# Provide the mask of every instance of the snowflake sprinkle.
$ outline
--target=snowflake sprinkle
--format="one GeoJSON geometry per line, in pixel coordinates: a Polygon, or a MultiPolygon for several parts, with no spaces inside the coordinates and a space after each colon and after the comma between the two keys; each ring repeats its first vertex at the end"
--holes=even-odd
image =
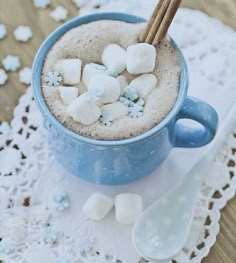
{"type": "Polygon", "coordinates": [[[130,100],[133,101],[134,101],[139,98],[137,90],[135,88],[128,86],[124,89],[125,95],[125,97],[130,100]]]}
{"type": "Polygon", "coordinates": [[[21,26],[17,27],[14,31],[14,35],[16,40],[18,41],[27,42],[32,36],[32,32],[30,27],[26,26],[21,26]]]}
{"type": "Polygon", "coordinates": [[[3,69],[0,69],[0,86],[5,84],[8,78],[7,74],[6,73],[3,69]]]}
{"type": "Polygon", "coordinates": [[[8,255],[14,252],[15,250],[15,246],[16,248],[15,242],[14,242],[10,240],[2,240],[0,243],[0,252],[4,254],[8,255]]]}
{"type": "Polygon", "coordinates": [[[135,103],[132,101],[124,97],[120,97],[119,100],[119,101],[125,105],[126,106],[130,107],[134,105],[135,103]]]}
{"type": "Polygon", "coordinates": [[[32,72],[31,68],[25,67],[27,68],[25,68],[19,72],[19,76],[20,82],[25,84],[28,85],[32,82],[31,81],[32,72]]]}
{"type": "Polygon", "coordinates": [[[42,234],[42,238],[45,243],[45,244],[54,245],[56,243],[57,243],[58,238],[58,234],[50,227],[43,229],[42,233],[40,234],[42,234]]]}
{"type": "Polygon", "coordinates": [[[135,104],[131,107],[129,107],[129,116],[133,118],[138,118],[142,116],[143,112],[143,108],[142,106],[138,104],[135,104]]]}
{"type": "Polygon", "coordinates": [[[103,111],[99,120],[100,120],[100,123],[105,126],[111,126],[113,119],[111,114],[107,111],[103,111]]]}
{"type": "Polygon", "coordinates": [[[7,30],[4,24],[0,24],[0,39],[3,39],[7,34],[7,30]]]}
{"type": "Polygon", "coordinates": [[[56,206],[57,210],[61,212],[67,209],[68,207],[69,209],[70,203],[69,197],[67,193],[62,193],[60,194],[56,194],[58,195],[54,196],[54,201],[56,202],[56,206]]]}
{"type": "Polygon", "coordinates": [[[62,81],[62,77],[60,76],[59,72],[55,71],[50,71],[52,72],[48,72],[48,73],[44,79],[45,82],[50,86],[55,86],[55,87],[60,85],[61,81],[62,81]]]}
{"type": "Polygon", "coordinates": [[[79,251],[81,254],[88,253],[93,249],[93,245],[94,241],[93,240],[86,237],[84,237],[80,239],[77,242],[77,247],[79,251]]]}
{"type": "Polygon", "coordinates": [[[45,8],[50,4],[50,0],[33,0],[34,6],[38,8],[45,8]]]}
{"type": "Polygon", "coordinates": [[[4,69],[8,71],[15,71],[19,68],[21,64],[20,63],[19,57],[10,55],[9,55],[5,57],[2,62],[4,69]]]}
{"type": "Polygon", "coordinates": [[[140,98],[136,103],[140,105],[140,106],[144,106],[145,102],[144,99],[140,98]]]}
{"type": "Polygon", "coordinates": [[[62,6],[57,6],[50,14],[50,15],[54,20],[60,22],[58,21],[62,21],[66,20],[68,14],[68,10],[62,6]]]}

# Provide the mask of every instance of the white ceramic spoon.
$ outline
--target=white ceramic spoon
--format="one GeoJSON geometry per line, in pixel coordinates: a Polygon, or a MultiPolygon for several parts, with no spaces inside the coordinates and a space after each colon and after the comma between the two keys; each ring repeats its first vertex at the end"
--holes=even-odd
{"type": "Polygon", "coordinates": [[[184,246],[187,240],[192,222],[197,199],[205,176],[211,165],[214,158],[219,151],[227,137],[236,125],[236,103],[228,114],[222,125],[222,127],[218,133],[209,149],[194,166],[183,178],[180,184],[162,196],[145,210],[137,221],[133,229],[133,244],[141,256],[146,259],[154,261],[163,261],[168,260],[175,256],[184,246]]]}

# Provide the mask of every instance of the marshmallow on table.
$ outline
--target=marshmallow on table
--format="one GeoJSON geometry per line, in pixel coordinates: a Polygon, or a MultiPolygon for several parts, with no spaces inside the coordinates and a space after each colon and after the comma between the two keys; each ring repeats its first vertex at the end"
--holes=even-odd
{"type": "Polygon", "coordinates": [[[152,72],[154,70],[156,61],[156,51],[155,47],[149,44],[145,43],[138,43],[140,44],[130,45],[127,49],[127,71],[132,74],[139,74],[152,72]]]}
{"type": "Polygon", "coordinates": [[[115,197],[115,214],[117,222],[121,224],[133,224],[137,219],[141,213],[143,209],[143,201],[141,196],[136,194],[126,193],[122,193],[115,197]]]}
{"type": "Polygon", "coordinates": [[[113,102],[115,103],[108,104],[101,107],[101,110],[102,114],[105,113],[111,114],[112,120],[116,120],[119,119],[124,116],[128,115],[129,110],[127,106],[120,102],[113,102]]]}
{"type": "Polygon", "coordinates": [[[109,212],[112,208],[114,204],[113,198],[110,197],[100,193],[93,193],[89,198],[84,205],[82,210],[85,216],[89,219],[98,221],[104,218],[109,212]]]}
{"type": "Polygon", "coordinates": [[[120,95],[124,95],[124,90],[128,85],[128,83],[126,77],[122,75],[121,75],[116,78],[119,82],[120,86],[120,95]]]}
{"type": "Polygon", "coordinates": [[[60,96],[63,103],[66,105],[70,104],[70,103],[78,97],[79,93],[79,89],[76,87],[60,86],[58,87],[60,96]]]}
{"type": "Polygon", "coordinates": [[[81,79],[81,71],[82,63],[80,59],[62,59],[56,64],[55,69],[57,71],[63,76],[63,80],[64,84],[74,85],[79,83],[81,79]]]}
{"type": "Polygon", "coordinates": [[[104,49],[102,57],[102,61],[104,65],[108,68],[108,71],[113,72],[115,72],[119,74],[123,72],[126,68],[126,52],[123,48],[116,44],[110,44],[104,49]]]}
{"type": "Polygon", "coordinates": [[[120,95],[120,85],[118,80],[117,79],[107,75],[97,75],[93,77],[92,77],[87,88],[89,92],[99,92],[102,94],[101,95],[97,101],[98,104],[104,103],[102,104],[111,103],[117,101],[120,95]]]}
{"type": "Polygon", "coordinates": [[[96,122],[99,118],[101,114],[101,110],[100,109],[95,103],[96,102],[91,101],[86,94],[82,94],[71,103],[67,108],[67,114],[73,118],[73,120],[80,122],[82,124],[86,125],[90,125],[96,122]]]}
{"type": "Polygon", "coordinates": [[[132,81],[130,82],[129,87],[135,88],[137,90],[139,97],[144,98],[155,88],[158,82],[158,81],[155,75],[151,74],[144,74],[136,78],[132,81]]]}
{"type": "Polygon", "coordinates": [[[82,81],[84,84],[84,85],[88,86],[89,82],[91,78],[97,75],[105,75],[107,74],[106,70],[107,70],[105,66],[99,64],[93,63],[88,63],[90,64],[86,64],[83,70],[82,77],[82,81]]]}

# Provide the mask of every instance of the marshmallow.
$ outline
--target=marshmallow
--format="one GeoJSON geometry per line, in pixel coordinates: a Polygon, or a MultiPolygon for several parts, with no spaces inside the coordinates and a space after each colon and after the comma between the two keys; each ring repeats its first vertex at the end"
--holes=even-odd
{"type": "Polygon", "coordinates": [[[73,119],[74,120],[79,122],[85,125],[90,125],[96,122],[99,118],[101,114],[101,111],[99,107],[93,101],[89,100],[87,95],[85,93],[77,98],[67,107],[67,111],[68,115],[72,117],[73,119]]]}
{"type": "Polygon", "coordinates": [[[117,77],[118,82],[119,80],[120,88],[120,95],[124,95],[124,90],[128,85],[128,83],[126,77],[122,75],[121,75],[117,77]]]}
{"type": "Polygon", "coordinates": [[[133,224],[137,219],[141,213],[143,209],[143,201],[141,196],[136,194],[126,193],[122,193],[115,197],[115,214],[117,222],[121,224],[133,224]]]}
{"type": "Polygon", "coordinates": [[[108,104],[101,107],[101,110],[102,114],[107,112],[108,113],[111,115],[113,121],[119,119],[124,116],[128,115],[129,110],[127,106],[120,102],[116,102],[114,103],[108,104]]]}
{"type": "Polygon", "coordinates": [[[102,59],[103,64],[107,67],[109,71],[118,73],[119,74],[123,72],[126,68],[126,52],[123,48],[116,44],[110,44],[105,48],[103,52],[102,59]]]}
{"type": "Polygon", "coordinates": [[[65,59],[61,60],[56,64],[55,69],[57,71],[63,76],[63,80],[64,84],[74,85],[79,83],[81,79],[81,71],[82,63],[80,59],[65,59]]]}
{"type": "Polygon", "coordinates": [[[138,44],[132,45],[127,48],[127,71],[132,74],[139,74],[152,72],[154,70],[156,61],[156,51],[155,47],[149,44],[144,43],[140,43],[138,44]]]}
{"type": "Polygon", "coordinates": [[[103,219],[109,212],[112,208],[114,204],[113,198],[110,197],[100,193],[93,193],[89,198],[84,205],[82,210],[86,218],[97,221],[103,219]]]}
{"type": "Polygon", "coordinates": [[[139,97],[144,98],[155,88],[158,82],[158,81],[155,75],[151,74],[144,74],[134,79],[129,85],[129,87],[135,88],[138,93],[139,97]]]}
{"type": "Polygon", "coordinates": [[[106,70],[107,70],[105,66],[94,63],[88,63],[90,64],[86,64],[83,70],[82,79],[84,85],[88,86],[89,82],[91,78],[97,75],[105,75],[107,74],[106,70]]]}
{"type": "Polygon", "coordinates": [[[95,75],[89,82],[89,84],[87,88],[89,92],[96,92],[100,91],[101,93],[101,95],[97,102],[98,104],[102,103],[106,104],[107,103],[111,103],[117,101],[120,95],[120,87],[119,83],[117,79],[110,76],[104,75],[95,75]]]}
{"type": "Polygon", "coordinates": [[[59,88],[58,86],[60,96],[63,103],[66,105],[70,104],[70,103],[78,97],[79,93],[79,89],[76,87],[59,86],[59,88]]]}

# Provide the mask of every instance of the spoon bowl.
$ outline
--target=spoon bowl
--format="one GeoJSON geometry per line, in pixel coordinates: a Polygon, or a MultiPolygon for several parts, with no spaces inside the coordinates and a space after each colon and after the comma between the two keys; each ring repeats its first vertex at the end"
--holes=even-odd
{"type": "Polygon", "coordinates": [[[188,237],[194,213],[196,200],[197,200],[200,186],[202,181],[202,175],[208,170],[208,160],[204,159],[198,166],[191,170],[185,180],[170,192],[159,199],[146,209],[136,223],[133,230],[133,243],[140,255],[149,260],[156,261],[164,261],[173,258],[184,246],[188,237]]]}

